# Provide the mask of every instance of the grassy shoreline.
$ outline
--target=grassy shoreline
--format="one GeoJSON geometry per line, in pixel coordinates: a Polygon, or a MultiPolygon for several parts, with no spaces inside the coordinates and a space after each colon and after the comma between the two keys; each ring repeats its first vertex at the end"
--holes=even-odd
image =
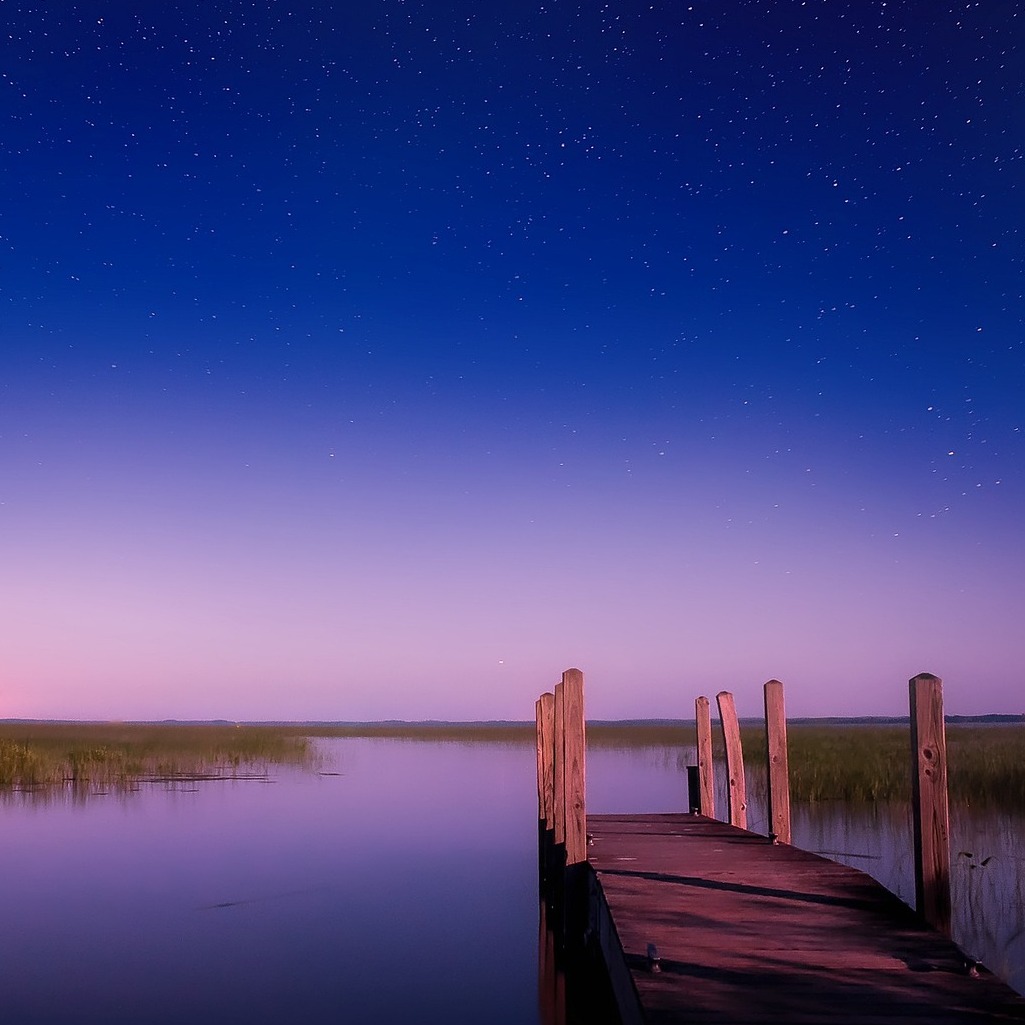
{"type": "MultiPolygon", "coordinates": [[[[212,778],[236,778],[284,765],[313,768],[318,765],[315,738],[375,738],[415,742],[534,745],[534,726],[529,723],[205,724],[155,723],[77,723],[0,721],[0,792],[62,788],[131,790],[143,782],[171,782],[212,778]]],[[[816,724],[798,721],[788,727],[791,792],[794,802],[906,802],[910,795],[910,744],[907,724],[816,724]]],[[[975,724],[947,724],[950,801],[1013,808],[1025,807],[1025,725],[1018,723],[975,724]]],[[[682,756],[694,743],[694,726],[685,722],[601,723],[588,724],[588,746],[591,750],[674,749],[682,756]]],[[[745,760],[754,785],[761,779],[765,756],[765,735],[762,726],[742,725],[745,760]]],[[[717,757],[721,757],[721,733],[712,729],[717,757]]]]}
{"type": "Polygon", "coordinates": [[[275,765],[312,766],[316,757],[313,743],[305,736],[262,726],[101,723],[48,723],[0,722],[0,790],[32,790],[65,787],[83,789],[130,790],[142,782],[168,783],[211,778],[232,778],[257,773],[275,765]]]}

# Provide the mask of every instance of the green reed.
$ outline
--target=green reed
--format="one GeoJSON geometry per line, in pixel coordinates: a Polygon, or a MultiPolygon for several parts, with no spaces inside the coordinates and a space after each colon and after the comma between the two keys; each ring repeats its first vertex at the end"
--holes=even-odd
{"type": "Polygon", "coordinates": [[[144,781],[167,782],[245,775],[278,764],[311,765],[316,759],[314,748],[308,737],[267,726],[206,724],[198,725],[112,723],[0,723],[0,788],[20,790],[60,786],[86,787],[92,789],[130,789],[144,781]]]}
{"type": "MultiPolygon", "coordinates": [[[[66,786],[88,789],[131,789],[145,781],[167,782],[246,775],[280,764],[313,767],[319,765],[312,737],[344,737],[469,744],[534,745],[534,723],[494,722],[476,723],[392,722],[359,724],[266,724],[0,723],[0,791],[66,786]]],[[[910,794],[910,742],[908,725],[881,725],[796,723],[788,727],[791,798],[797,802],[829,801],[862,802],[908,801],[910,794]]],[[[976,725],[948,724],[947,729],[950,801],[1018,808],[1025,806],[1025,724],[976,725]]],[[[693,721],[591,722],[586,730],[589,750],[658,749],[692,757],[695,738],[693,721]]],[[[764,777],[765,729],[745,723],[742,728],[745,761],[754,787],[764,777]]],[[[721,731],[716,722],[713,726],[713,749],[716,759],[722,759],[721,731]]]]}
{"type": "MultiPolygon", "coordinates": [[[[788,746],[791,793],[793,801],[826,801],[860,802],[909,801],[911,789],[910,729],[908,725],[798,725],[788,728],[788,746]]],[[[979,726],[952,724],[947,726],[948,788],[951,802],[958,803],[1022,808],[1025,801],[1025,724],[979,726]]],[[[756,770],[765,763],[765,730],[752,727],[742,730],[747,765],[756,770]]]]}

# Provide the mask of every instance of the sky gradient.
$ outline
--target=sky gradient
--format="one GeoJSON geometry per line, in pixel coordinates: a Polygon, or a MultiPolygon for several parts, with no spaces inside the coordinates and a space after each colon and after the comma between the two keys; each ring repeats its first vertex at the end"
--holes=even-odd
{"type": "Polygon", "coordinates": [[[0,716],[100,718],[530,718],[535,697],[572,664],[586,671],[589,716],[690,716],[695,695],[733,689],[741,714],[757,714],[765,679],[783,679],[792,715],[895,714],[907,710],[907,678],[926,669],[944,678],[948,712],[1025,712],[1025,333],[1023,323],[1025,17],[1018,3],[857,2],[604,2],[130,3],[7,3],[0,8],[0,716]]]}

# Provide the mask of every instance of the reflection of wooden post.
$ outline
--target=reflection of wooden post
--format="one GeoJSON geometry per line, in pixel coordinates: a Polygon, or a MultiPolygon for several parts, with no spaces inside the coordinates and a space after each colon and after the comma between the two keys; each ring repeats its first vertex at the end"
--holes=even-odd
{"type": "Polygon", "coordinates": [[[783,684],[775,679],[764,684],[764,698],[768,761],[768,826],[770,837],[781,843],[791,844],[790,800],[788,772],[787,735],[783,684]]]}
{"type": "Polygon", "coordinates": [[[563,673],[562,687],[564,698],[563,720],[565,737],[564,746],[564,789],[566,865],[574,865],[586,862],[585,755],[585,733],[583,675],[579,669],[570,669],[563,673]]]}
{"type": "Polygon", "coordinates": [[[553,736],[554,745],[553,764],[553,837],[555,845],[565,845],[566,810],[565,803],[565,707],[563,682],[554,687],[553,736]]]}
{"type": "Polygon", "coordinates": [[[924,672],[909,680],[912,760],[912,816],[914,833],[916,908],[922,919],[949,937],[951,922],[949,830],[945,729],[942,698],[942,680],[924,672]]]}
{"type": "Polygon", "coordinates": [[[547,910],[545,902],[541,900],[539,910],[538,967],[538,994],[539,1016],[541,1025],[565,1025],[565,982],[557,960],[555,936],[547,919],[547,910]]]}
{"type": "Polygon", "coordinates": [[[708,697],[700,696],[695,701],[696,714],[697,754],[699,777],[699,814],[709,817],[714,817],[714,772],[712,752],[712,742],[709,703],[708,697]]]}
{"type": "Polygon", "coordinates": [[[746,786],[741,739],[733,695],[729,692],[723,691],[716,696],[724,739],[728,782],[727,789],[729,824],[747,829],[746,786]]]}

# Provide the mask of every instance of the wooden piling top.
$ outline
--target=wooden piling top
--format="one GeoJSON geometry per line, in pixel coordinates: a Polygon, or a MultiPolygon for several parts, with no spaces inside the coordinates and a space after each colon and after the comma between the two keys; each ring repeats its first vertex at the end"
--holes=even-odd
{"type": "Polygon", "coordinates": [[[829,1023],[833,1025],[913,1025],[1025,1021],[1025,1000],[985,971],[973,978],[959,949],[937,931],[923,924],[906,905],[866,874],[788,845],[773,845],[764,837],[697,815],[588,816],[589,853],[641,1004],[632,1018],[648,1023],[829,1023]]]}

